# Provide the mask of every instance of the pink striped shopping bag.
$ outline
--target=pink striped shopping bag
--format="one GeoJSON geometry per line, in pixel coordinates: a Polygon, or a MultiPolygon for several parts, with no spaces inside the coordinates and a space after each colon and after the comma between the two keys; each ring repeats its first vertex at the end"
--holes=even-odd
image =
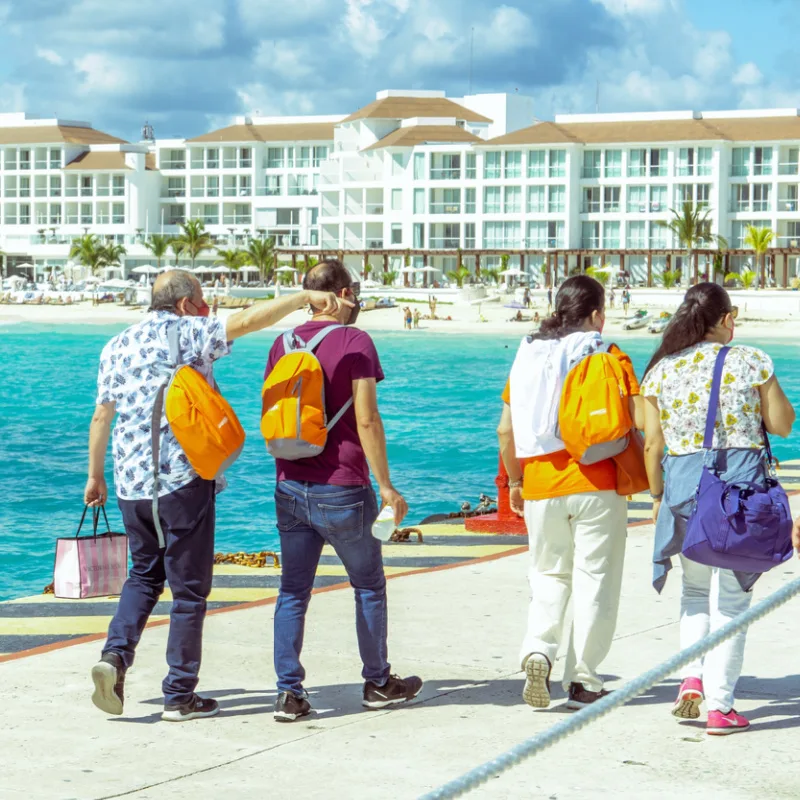
{"type": "Polygon", "coordinates": [[[80,537],[80,533],[88,509],[88,505],[84,510],[78,530],[74,537],[57,539],[54,575],[54,593],[57,598],[79,599],[120,594],[127,573],[128,551],[127,535],[111,532],[104,507],[92,509],[93,535],[80,537]],[[101,510],[106,526],[107,532],[97,534],[101,510]]]}

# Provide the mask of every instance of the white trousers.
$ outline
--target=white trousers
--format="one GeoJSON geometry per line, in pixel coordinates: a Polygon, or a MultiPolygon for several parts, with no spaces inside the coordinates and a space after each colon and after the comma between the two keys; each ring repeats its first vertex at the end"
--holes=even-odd
{"type": "Polygon", "coordinates": [[[569,602],[572,598],[573,618],[571,637],[574,656],[568,657],[564,679],[565,689],[572,682],[582,683],[588,691],[601,691],[603,682],[596,672],[609,651],[616,628],[627,534],[627,501],[613,491],[600,491],[525,502],[525,518],[529,536],[530,554],[529,578],[531,597],[527,630],[520,654],[522,663],[533,652],[543,653],[554,663],[562,639],[569,602]]]}
{"type": "MultiPolygon", "coordinates": [[[[704,566],[681,556],[683,575],[680,628],[680,644],[681,650],[692,645],[748,609],[753,594],[744,592],[732,571],[704,566]]],[[[702,679],[708,710],[727,712],[734,707],[734,691],[742,669],[746,636],[746,629],[732,637],[707,654],[704,658],[690,664],[682,670],[681,678],[694,677],[702,679]]]]}

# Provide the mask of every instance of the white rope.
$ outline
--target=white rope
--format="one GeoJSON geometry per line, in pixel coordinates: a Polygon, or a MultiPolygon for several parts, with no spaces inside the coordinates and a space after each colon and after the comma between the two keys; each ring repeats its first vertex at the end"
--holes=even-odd
{"type": "Polygon", "coordinates": [[[548,729],[520,743],[502,754],[423,796],[421,800],[441,800],[459,797],[588,725],[643,693],[684,666],[696,660],[734,635],[778,608],[800,593],[800,578],[797,578],[734,619],[721,628],[657,666],[639,676],[615,691],[548,729]]]}

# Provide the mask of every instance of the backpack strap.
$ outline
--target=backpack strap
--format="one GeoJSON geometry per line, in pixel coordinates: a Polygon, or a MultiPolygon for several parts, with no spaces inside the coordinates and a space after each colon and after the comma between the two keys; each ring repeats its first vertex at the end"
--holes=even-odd
{"type": "Polygon", "coordinates": [[[715,364],[709,401],[703,446],[704,450],[711,450],[712,448],[716,417],[720,398],[720,393],[725,360],[731,349],[730,347],[722,347],[717,357],[715,364]]]}

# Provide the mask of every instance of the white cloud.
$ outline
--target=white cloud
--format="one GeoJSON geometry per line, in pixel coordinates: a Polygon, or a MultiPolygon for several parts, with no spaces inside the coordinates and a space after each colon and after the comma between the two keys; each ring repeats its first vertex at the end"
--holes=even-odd
{"type": "Polygon", "coordinates": [[[380,52],[381,44],[387,34],[381,28],[376,16],[369,9],[375,4],[375,0],[346,0],[346,9],[344,24],[349,40],[349,44],[362,56],[366,58],[373,58],[380,52]]]}
{"type": "Polygon", "coordinates": [[[74,65],[77,72],[83,76],[81,84],[79,88],[80,92],[86,94],[95,92],[103,94],[117,94],[133,88],[133,73],[131,65],[124,65],[111,56],[101,53],[90,53],[75,60],[74,65]]]}
{"type": "Polygon", "coordinates": [[[0,112],[14,112],[23,111],[27,109],[25,93],[26,88],[26,84],[15,84],[6,82],[0,85],[0,112]]]}
{"type": "Polygon", "coordinates": [[[62,66],[66,63],[65,59],[53,50],[44,48],[37,47],[35,52],[37,57],[55,66],[62,66]]]}
{"type": "Polygon", "coordinates": [[[219,11],[213,11],[205,15],[200,16],[193,20],[190,31],[189,38],[202,44],[202,49],[214,49],[222,47],[225,41],[225,16],[219,11]]]}
{"type": "Polygon", "coordinates": [[[534,29],[530,18],[516,7],[502,5],[494,11],[489,25],[487,29],[480,30],[478,40],[482,48],[495,51],[500,55],[504,51],[515,50],[524,47],[534,48],[538,42],[538,37],[534,29]]]}
{"type": "Polygon", "coordinates": [[[739,86],[754,86],[760,83],[763,79],[763,74],[756,64],[752,62],[747,62],[740,67],[733,76],[733,84],[739,86]]]}
{"type": "Polygon", "coordinates": [[[705,43],[697,49],[694,59],[694,72],[702,78],[714,78],[721,74],[729,75],[733,65],[732,44],[732,38],[726,31],[710,32],[705,38],[705,43]]]}
{"type": "Polygon", "coordinates": [[[308,77],[314,74],[319,66],[313,61],[311,52],[306,44],[299,41],[278,40],[278,41],[261,41],[256,48],[254,56],[254,65],[260,70],[271,72],[290,81],[308,77]]]}
{"type": "Polygon", "coordinates": [[[592,0],[592,2],[601,5],[611,14],[615,16],[642,15],[649,15],[658,13],[673,5],[672,0],[592,0]]]}
{"type": "Polygon", "coordinates": [[[244,112],[263,116],[298,115],[305,115],[314,113],[314,99],[307,92],[283,91],[277,91],[271,86],[260,83],[249,83],[235,90],[244,112]]]}

